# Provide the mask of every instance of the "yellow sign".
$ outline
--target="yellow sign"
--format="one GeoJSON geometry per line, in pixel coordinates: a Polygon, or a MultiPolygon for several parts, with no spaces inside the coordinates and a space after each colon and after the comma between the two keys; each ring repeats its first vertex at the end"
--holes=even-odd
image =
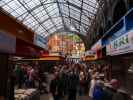
{"type": "Polygon", "coordinates": [[[95,55],[90,55],[92,56],[87,56],[85,57],[85,61],[89,61],[96,60],[97,59],[95,55]]]}

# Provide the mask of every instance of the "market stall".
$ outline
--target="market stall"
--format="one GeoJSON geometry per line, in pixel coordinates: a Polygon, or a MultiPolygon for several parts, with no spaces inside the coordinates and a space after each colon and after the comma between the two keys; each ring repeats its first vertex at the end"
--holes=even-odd
{"type": "Polygon", "coordinates": [[[15,100],[40,100],[40,97],[39,92],[35,89],[16,89],[15,92],[15,100]]]}

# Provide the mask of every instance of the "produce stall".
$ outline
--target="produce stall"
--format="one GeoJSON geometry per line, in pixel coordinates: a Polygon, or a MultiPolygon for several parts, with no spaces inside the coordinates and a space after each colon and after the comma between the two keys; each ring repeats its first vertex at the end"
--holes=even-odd
{"type": "Polygon", "coordinates": [[[40,100],[40,96],[39,92],[35,89],[18,89],[16,90],[15,91],[15,100],[40,100]]]}

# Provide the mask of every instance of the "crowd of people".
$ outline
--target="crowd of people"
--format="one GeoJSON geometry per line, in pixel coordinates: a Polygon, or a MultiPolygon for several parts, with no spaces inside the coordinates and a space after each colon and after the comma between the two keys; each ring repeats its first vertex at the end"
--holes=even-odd
{"type": "Polygon", "coordinates": [[[18,87],[16,88],[35,88],[35,80],[39,80],[38,72],[39,74],[38,66],[34,65],[25,64],[21,63],[23,64],[19,63],[17,63],[15,66],[14,70],[15,82],[16,85],[14,85],[18,87]]]}
{"type": "MultiPolygon", "coordinates": [[[[51,72],[49,72],[50,78],[51,81],[45,87],[45,88],[48,87],[46,91],[52,94],[54,100],[62,100],[67,97],[67,100],[76,100],[77,95],[80,96],[88,95],[88,100],[130,100],[130,97],[125,93],[120,91],[120,82],[116,79],[111,79],[110,70],[110,65],[106,64],[91,64],[67,62],[68,63],[62,64],[57,64],[53,67],[52,68],[51,72]]],[[[43,84],[46,83],[46,77],[43,77],[44,73],[40,68],[39,64],[37,63],[36,63],[31,66],[27,64],[16,64],[14,71],[15,75],[15,86],[18,86],[18,88],[24,88],[22,87],[29,88],[38,88],[39,91],[44,90],[43,84]],[[36,86],[36,83],[38,83],[38,86],[36,86]]]]}
{"type": "Polygon", "coordinates": [[[68,96],[68,100],[76,100],[77,93],[79,96],[88,95],[88,100],[130,100],[130,98],[125,92],[121,92],[119,88],[120,88],[120,82],[116,79],[111,79],[111,78],[108,71],[110,71],[110,66],[107,64],[88,64],[90,65],[82,64],[77,64],[69,63],[62,65],[54,66],[53,73],[53,77],[50,86],[50,92],[52,93],[54,100],[63,100],[64,96],[68,96]]]}

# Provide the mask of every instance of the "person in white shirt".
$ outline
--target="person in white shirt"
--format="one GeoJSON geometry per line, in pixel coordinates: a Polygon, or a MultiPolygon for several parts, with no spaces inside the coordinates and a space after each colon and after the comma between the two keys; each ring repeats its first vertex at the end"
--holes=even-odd
{"type": "Polygon", "coordinates": [[[92,78],[90,82],[89,97],[89,99],[92,100],[93,96],[94,89],[96,82],[96,75],[94,75],[96,74],[92,75],[92,78]]]}

